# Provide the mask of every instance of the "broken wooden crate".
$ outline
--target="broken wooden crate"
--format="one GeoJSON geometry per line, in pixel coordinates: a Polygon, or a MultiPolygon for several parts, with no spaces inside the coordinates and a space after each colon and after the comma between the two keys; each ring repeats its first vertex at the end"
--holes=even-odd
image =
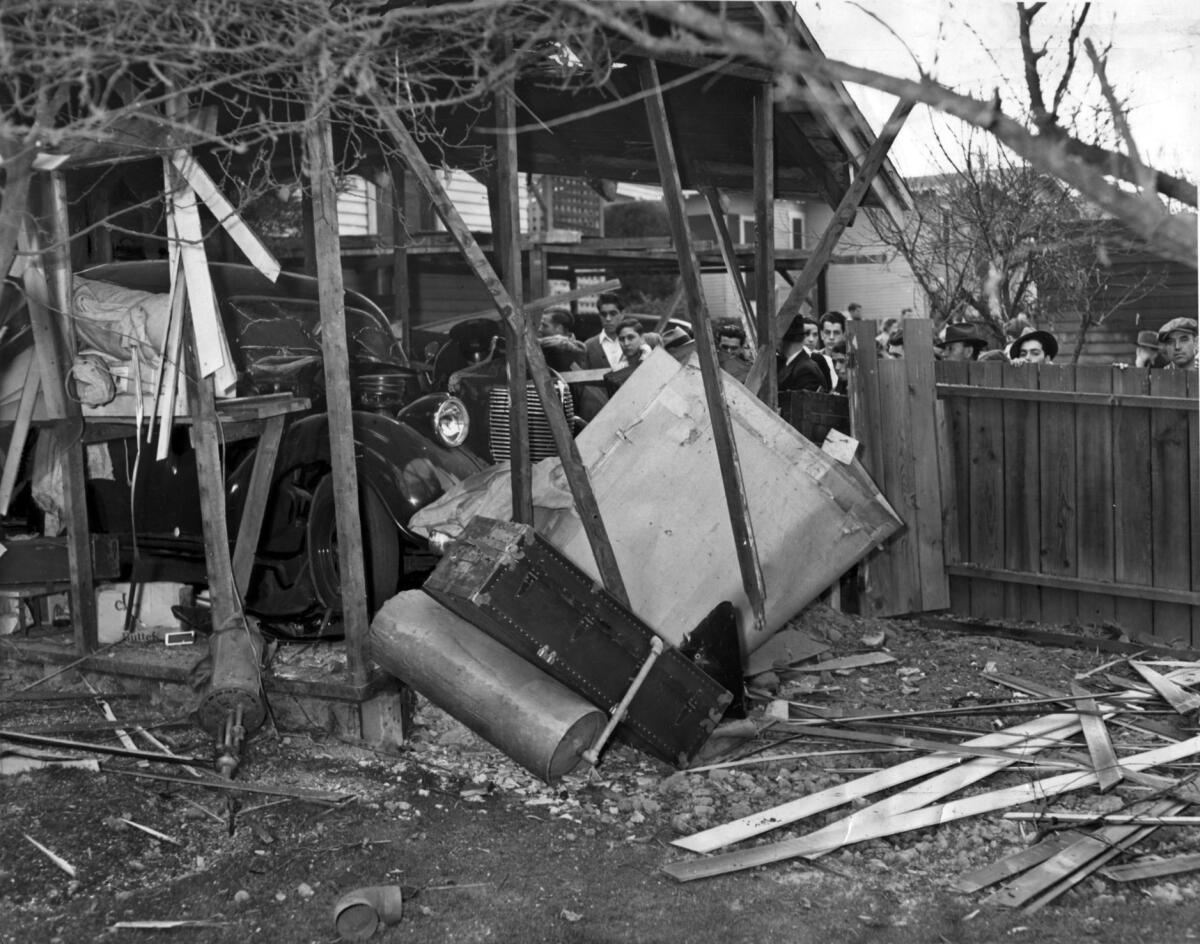
{"type": "MultiPolygon", "coordinates": [[[[424,583],[424,591],[593,704],[608,710],[620,702],[652,650],[654,631],[529,526],[480,517],[473,520],[424,583]]],[[[700,750],[733,696],[674,648],[667,646],[629,705],[628,714],[618,730],[628,741],[669,763],[683,766],[700,750]]]]}

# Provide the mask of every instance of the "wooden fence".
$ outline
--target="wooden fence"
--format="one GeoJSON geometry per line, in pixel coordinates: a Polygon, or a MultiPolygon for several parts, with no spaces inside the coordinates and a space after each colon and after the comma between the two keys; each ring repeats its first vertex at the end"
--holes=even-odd
{"type": "Polygon", "coordinates": [[[949,465],[945,545],[952,611],[979,617],[1108,624],[1193,646],[1200,645],[1200,458],[1200,387],[1197,372],[1089,366],[1015,366],[1002,362],[966,363],[938,362],[935,368],[937,398],[945,405],[945,438],[941,446],[949,465]]]}
{"type": "Polygon", "coordinates": [[[1004,362],[960,363],[934,361],[929,321],[905,322],[905,360],[878,359],[872,322],[852,322],[851,431],[863,444],[862,462],[907,528],[865,562],[862,611],[873,616],[948,608],[956,614],[981,618],[1105,624],[1197,647],[1200,643],[1200,380],[1198,372],[1089,366],[1014,366],[1004,362]]]}
{"type": "Polygon", "coordinates": [[[951,603],[947,581],[943,519],[948,508],[943,481],[949,473],[949,466],[939,461],[939,412],[936,404],[931,321],[914,318],[905,322],[905,359],[878,359],[874,337],[878,327],[874,321],[852,321],[848,326],[854,350],[851,362],[850,399],[852,434],[863,443],[862,462],[889,503],[905,523],[905,528],[863,564],[860,609],[865,615],[880,616],[944,609],[951,603]]]}

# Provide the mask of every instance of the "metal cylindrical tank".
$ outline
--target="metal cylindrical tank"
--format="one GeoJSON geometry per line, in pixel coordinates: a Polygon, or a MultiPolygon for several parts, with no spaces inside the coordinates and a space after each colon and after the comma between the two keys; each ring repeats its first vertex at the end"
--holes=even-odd
{"type": "Polygon", "coordinates": [[[243,618],[237,617],[215,631],[209,639],[212,673],[211,679],[196,708],[199,724],[212,738],[220,740],[227,717],[242,708],[242,723],[246,736],[255,732],[266,719],[266,703],[262,693],[260,670],[263,637],[250,629],[243,618]]]}
{"type": "Polygon", "coordinates": [[[373,619],[369,636],[372,655],[380,665],[544,781],[550,782],[580,766],[582,755],[605,725],[604,713],[418,589],[401,593],[386,603],[373,619]]]}

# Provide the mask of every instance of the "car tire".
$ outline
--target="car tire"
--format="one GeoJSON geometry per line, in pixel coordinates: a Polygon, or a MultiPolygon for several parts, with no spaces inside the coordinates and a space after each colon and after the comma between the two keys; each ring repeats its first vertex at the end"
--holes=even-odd
{"type": "MultiPolygon", "coordinates": [[[[372,614],[399,591],[403,568],[401,537],[382,500],[370,485],[359,483],[360,515],[368,607],[372,614]]],[[[343,603],[336,526],[333,475],[329,474],[321,479],[314,490],[307,525],[306,549],[313,588],[320,603],[327,611],[341,612],[343,603]]]]}

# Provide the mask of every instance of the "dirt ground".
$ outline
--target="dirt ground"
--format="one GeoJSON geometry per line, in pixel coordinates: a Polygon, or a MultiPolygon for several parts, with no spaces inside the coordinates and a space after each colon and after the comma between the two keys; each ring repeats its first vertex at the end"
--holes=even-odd
{"type": "MultiPolygon", "coordinates": [[[[1200,880],[1190,876],[1120,884],[1095,875],[1037,914],[981,906],[983,894],[963,895],[949,888],[957,876],[1032,844],[1036,828],[992,814],[849,847],[812,861],[799,860],[681,885],[660,871],[662,865],[690,858],[671,839],[785,802],[913,755],[854,745],[800,738],[784,742],[769,728],[752,742],[714,742],[711,760],[727,760],[753,752],[807,755],[684,774],[621,745],[607,751],[596,776],[570,776],[552,787],[541,783],[440,711],[422,701],[410,740],[402,751],[382,755],[316,731],[264,729],[249,743],[239,780],[345,794],[352,798],[334,806],[243,793],[231,836],[225,796],[214,789],[139,778],[134,760],[102,758],[103,770],[48,768],[0,777],[0,942],[70,944],[87,941],[336,942],[331,909],[342,894],[362,886],[401,885],[404,915],[372,939],[383,942],[773,942],[1188,941],[1200,938],[1200,880]],[[126,925],[151,921],[187,921],[187,926],[154,929],[126,925]],[[76,869],[72,879],[35,841],[76,869]],[[159,831],[158,839],[126,821],[159,831]]],[[[984,668],[1065,689],[1074,677],[1112,660],[1111,654],[946,632],[917,622],[869,621],[814,607],[798,622],[839,656],[861,652],[863,638],[883,629],[893,663],[780,680],[784,696],[847,713],[878,709],[965,708],[1011,699],[1011,692],[981,677],[984,668]]],[[[0,701],[0,728],[45,731],[104,722],[94,700],[0,701]]],[[[205,736],[172,705],[114,697],[110,704],[123,722],[160,726],[153,732],[180,754],[209,756],[205,736]]],[[[959,740],[1033,715],[1011,711],[934,718],[909,735],[959,740]]],[[[1192,826],[1159,828],[1136,852],[1168,856],[1200,851],[1200,833],[1192,826]]],[[[1117,809],[1135,793],[1101,796],[1091,789],[1051,802],[1055,809],[1117,809]]],[[[765,842],[800,835],[846,814],[844,807],[764,837],[765,842]]],[[[29,681],[7,661],[0,668],[0,697],[29,681]]],[[[71,672],[39,688],[65,695],[87,691],[71,672]]],[[[1016,783],[1035,774],[1017,770],[983,781],[980,790],[1016,783]]],[[[1128,667],[1116,666],[1090,677],[1128,676],[1128,667]]],[[[104,733],[69,735],[114,744],[104,733]]]]}

